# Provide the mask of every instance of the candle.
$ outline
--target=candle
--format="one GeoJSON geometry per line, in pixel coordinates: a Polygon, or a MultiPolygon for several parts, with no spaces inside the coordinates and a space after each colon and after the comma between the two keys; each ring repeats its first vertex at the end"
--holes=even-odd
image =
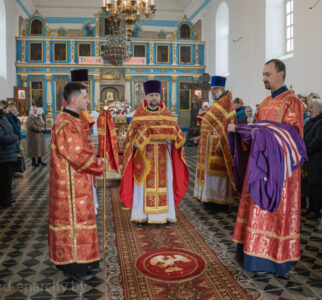
{"type": "Polygon", "coordinates": [[[162,99],[164,103],[165,99],[165,88],[163,86],[163,99],[162,99]]]}
{"type": "Polygon", "coordinates": [[[151,0],[151,5],[155,5],[155,1],[153,0],[151,0]]]}
{"type": "Polygon", "coordinates": [[[106,6],[105,5],[105,0],[103,0],[102,3],[102,7],[106,6]]]}

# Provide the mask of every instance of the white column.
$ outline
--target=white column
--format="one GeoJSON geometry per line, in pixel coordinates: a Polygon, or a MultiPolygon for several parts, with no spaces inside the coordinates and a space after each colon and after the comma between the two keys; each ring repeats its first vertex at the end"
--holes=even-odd
{"type": "Polygon", "coordinates": [[[55,103],[54,104],[54,99],[52,96],[52,84],[51,86],[52,80],[52,75],[47,75],[46,73],[47,87],[47,105],[46,124],[46,130],[50,130],[52,128],[54,119],[52,113],[52,108],[54,107],[55,103]]]}
{"type": "Polygon", "coordinates": [[[126,77],[125,84],[125,101],[130,104],[131,102],[130,84],[130,78],[128,77],[126,77]]]}
{"type": "Polygon", "coordinates": [[[173,61],[173,65],[177,65],[177,45],[178,44],[174,43],[172,45],[173,49],[172,50],[173,61]]]}
{"type": "Polygon", "coordinates": [[[54,100],[52,96],[52,84],[51,86],[52,80],[52,75],[46,75],[47,85],[47,107],[48,105],[51,106],[53,109],[55,102],[54,104],[54,100]]]}
{"type": "Polygon", "coordinates": [[[149,44],[149,48],[150,52],[149,50],[150,54],[149,52],[150,58],[150,63],[148,64],[153,65],[154,64],[153,59],[153,42],[150,42],[149,44]]]}
{"type": "Polygon", "coordinates": [[[22,74],[21,76],[22,84],[23,87],[27,87],[27,83],[28,77],[26,74],[22,74]]]}
{"type": "Polygon", "coordinates": [[[100,105],[100,75],[98,74],[94,74],[95,87],[94,96],[95,110],[98,108],[96,107],[100,105]]]}
{"type": "Polygon", "coordinates": [[[71,40],[71,64],[75,64],[75,40],[71,40]]]}
{"type": "Polygon", "coordinates": [[[199,45],[197,44],[195,44],[195,65],[199,65],[199,45]]]}
{"type": "Polygon", "coordinates": [[[22,57],[21,56],[22,63],[25,63],[26,61],[26,40],[22,40],[21,42],[22,44],[22,48],[21,52],[23,53],[21,53],[22,57]]]}
{"type": "Polygon", "coordinates": [[[49,64],[50,62],[50,40],[46,40],[46,63],[49,64]]]}
{"type": "Polygon", "coordinates": [[[176,92],[176,85],[177,77],[173,76],[171,77],[172,81],[172,88],[171,105],[171,109],[172,113],[176,113],[176,105],[177,101],[176,92]]]}

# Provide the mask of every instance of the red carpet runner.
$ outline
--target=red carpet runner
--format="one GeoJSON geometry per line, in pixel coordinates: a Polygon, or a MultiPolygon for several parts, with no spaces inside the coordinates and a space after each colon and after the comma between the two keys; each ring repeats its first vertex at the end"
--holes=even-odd
{"type": "Polygon", "coordinates": [[[176,211],[177,215],[177,224],[172,226],[160,225],[148,225],[144,227],[140,227],[130,222],[130,210],[125,210],[121,208],[121,203],[118,193],[118,188],[112,187],[111,191],[117,246],[120,259],[120,265],[122,276],[125,299],[140,300],[138,299],[151,300],[177,299],[192,300],[199,299],[203,300],[214,299],[250,299],[243,288],[239,285],[200,235],[185,217],[178,208],[176,211]],[[186,250],[185,252],[191,252],[201,257],[203,262],[205,262],[205,268],[198,277],[193,277],[189,280],[171,282],[163,280],[162,276],[156,280],[150,279],[154,276],[146,276],[137,270],[136,263],[139,257],[152,250],[162,249],[163,248],[173,248],[186,250]]]}

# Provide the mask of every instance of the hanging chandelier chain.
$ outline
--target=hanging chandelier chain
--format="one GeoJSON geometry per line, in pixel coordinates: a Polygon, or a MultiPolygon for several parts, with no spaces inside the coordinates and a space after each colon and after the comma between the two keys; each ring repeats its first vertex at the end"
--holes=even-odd
{"type": "Polygon", "coordinates": [[[140,22],[140,20],[146,20],[151,19],[154,15],[156,11],[155,4],[155,0],[103,0],[103,9],[106,15],[111,21],[116,22],[123,18],[126,24],[127,28],[128,36],[128,40],[130,37],[130,33],[134,25],[140,22]]]}
{"type": "MultiPolygon", "coordinates": [[[[121,65],[125,61],[130,58],[131,54],[129,48],[129,42],[133,33],[133,26],[143,20],[151,19],[154,15],[156,11],[155,4],[155,0],[103,0],[103,9],[109,21],[114,24],[121,23],[120,21],[124,19],[126,26],[127,36],[127,40],[122,36],[118,34],[117,38],[108,38],[106,44],[102,46],[102,53],[101,55],[103,59],[108,61],[114,65],[121,65]]],[[[116,29],[112,31],[116,33],[116,29]]]]}

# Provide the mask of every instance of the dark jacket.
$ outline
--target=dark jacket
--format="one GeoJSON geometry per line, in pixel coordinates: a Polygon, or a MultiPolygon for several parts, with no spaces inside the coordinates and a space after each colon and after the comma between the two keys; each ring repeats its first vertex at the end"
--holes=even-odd
{"type": "Polygon", "coordinates": [[[21,129],[21,125],[20,121],[16,116],[9,112],[7,115],[6,114],[8,120],[12,126],[14,130],[14,132],[18,137],[19,140],[16,145],[16,152],[19,153],[20,151],[20,141],[22,138],[21,129]]]}
{"type": "Polygon", "coordinates": [[[322,113],[315,117],[310,119],[304,128],[304,139],[306,146],[308,158],[308,184],[322,184],[322,113]]]}
{"type": "Polygon", "coordinates": [[[4,111],[0,110],[0,163],[6,163],[18,161],[17,160],[16,144],[18,139],[17,135],[15,135],[13,128],[9,122],[6,116],[3,112],[4,111]]]}

